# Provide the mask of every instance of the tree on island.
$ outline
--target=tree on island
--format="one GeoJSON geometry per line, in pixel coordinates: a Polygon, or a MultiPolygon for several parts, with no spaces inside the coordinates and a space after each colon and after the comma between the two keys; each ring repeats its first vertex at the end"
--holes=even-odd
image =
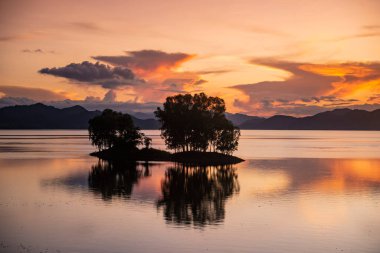
{"type": "Polygon", "coordinates": [[[149,137],[145,136],[143,142],[146,149],[149,149],[151,147],[152,143],[152,139],[149,137]]]}
{"type": "Polygon", "coordinates": [[[240,134],[240,130],[236,127],[226,118],[225,113],[226,109],[224,100],[218,97],[210,97],[203,93],[191,95],[191,94],[179,95],[167,97],[162,109],[158,107],[155,114],[161,123],[161,135],[165,140],[167,147],[176,151],[199,151],[206,152],[207,150],[214,151],[219,151],[225,154],[230,154],[237,149],[240,134]]]}
{"type": "Polygon", "coordinates": [[[92,145],[96,146],[99,150],[99,151],[116,146],[125,149],[136,149],[138,144],[142,144],[144,138],[144,134],[140,133],[139,128],[135,127],[131,117],[127,114],[123,114],[109,109],[105,109],[101,115],[95,117],[89,121],[89,138],[91,141],[92,145]]]}

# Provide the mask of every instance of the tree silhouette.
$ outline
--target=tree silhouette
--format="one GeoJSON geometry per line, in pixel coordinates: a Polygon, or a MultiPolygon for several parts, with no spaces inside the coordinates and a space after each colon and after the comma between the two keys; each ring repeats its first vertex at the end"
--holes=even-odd
{"type": "Polygon", "coordinates": [[[236,169],[230,165],[201,167],[203,166],[189,166],[177,164],[175,167],[171,167],[166,170],[165,177],[161,184],[162,197],[157,203],[157,208],[163,208],[165,218],[167,222],[188,225],[203,226],[209,224],[216,224],[224,220],[225,212],[225,201],[234,194],[239,192],[240,188],[237,178],[236,169]]]}
{"type": "Polygon", "coordinates": [[[209,97],[203,93],[193,95],[189,94],[167,97],[166,101],[163,105],[163,109],[157,108],[155,114],[161,123],[161,135],[165,140],[167,147],[176,151],[206,151],[210,148],[211,151],[220,151],[224,153],[231,153],[237,149],[238,142],[240,135],[240,130],[233,125],[225,116],[225,103],[223,99],[216,97],[209,97]],[[233,143],[227,146],[227,142],[233,143]]]}
{"type": "Polygon", "coordinates": [[[152,144],[152,139],[150,137],[144,136],[143,141],[144,145],[146,149],[149,149],[152,144]]]}
{"type": "Polygon", "coordinates": [[[216,139],[216,148],[223,153],[228,154],[232,154],[233,151],[237,150],[239,137],[240,137],[240,130],[236,128],[231,124],[230,123],[226,123],[223,129],[219,131],[216,131],[217,136],[216,139]]]}
{"type": "Polygon", "coordinates": [[[132,193],[133,187],[141,178],[148,177],[151,175],[148,165],[132,163],[125,163],[107,162],[100,159],[97,164],[93,165],[89,174],[88,179],[89,187],[92,191],[101,195],[103,200],[110,200],[116,196],[118,197],[129,198],[132,193]]]}
{"type": "Polygon", "coordinates": [[[132,149],[137,147],[136,146],[142,143],[143,135],[144,134],[140,133],[138,128],[134,126],[132,119],[128,114],[124,114],[108,109],[103,111],[101,115],[95,117],[89,121],[89,138],[91,141],[92,145],[96,146],[100,150],[101,150],[115,146],[132,149]]]}

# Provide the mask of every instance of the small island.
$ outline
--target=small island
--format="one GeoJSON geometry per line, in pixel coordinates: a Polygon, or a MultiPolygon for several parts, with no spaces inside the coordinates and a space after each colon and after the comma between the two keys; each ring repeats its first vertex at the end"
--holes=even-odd
{"type": "Polygon", "coordinates": [[[239,163],[244,160],[231,154],[237,149],[240,135],[240,130],[231,123],[225,116],[226,107],[223,99],[216,97],[210,97],[203,93],[191,95],[187,94],[167,97],[162,109],[158,107],[155,113],[161,124],[161,136],[165,141],[167,148],[175,152],[170,152],[151,148],[152,139],[144,135],[133,123],[132,119],[128,114],[124,114],[107,109],[98,116],[89,121],[89,138],[92,144],[97,147],[98,151],[90,154],[101,159],[111,161],[169,161],[197,165],[222,165],[239,163]]]}

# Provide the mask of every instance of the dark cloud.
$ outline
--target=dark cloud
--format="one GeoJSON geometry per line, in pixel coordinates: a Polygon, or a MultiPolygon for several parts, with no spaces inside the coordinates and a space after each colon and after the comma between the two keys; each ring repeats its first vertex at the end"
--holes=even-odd
{"type": "Polygon", "coordinates": [[[354,102],[359,102],[359,100],[357,99],[344,99],[333,96],[320,96],[320,97],[302,98],[300,100],[301,102],[310,103],[316,103],[325,102],[330,103],[332,104],[327,104],[328,106],[331,105],[335,103],[344,104],[350,104],[354,102]]]}
{"type": "Polygon", "coordinates": [[[67,78],[75,83],[95,84],[111,90],[116,89],[122,90],[124,87],[134,94],[138,94],[143,101],[161,101],[166,97],[175,93],[182,92],[195,92],[195,89],[199,90],[201,85],[207,82],[198,73],[190,71],[179,71],[178,68],[182,63],[193,57],[193,55],[182,53],[168,53],[156,50],[143,50],[139,51],[132,51],[122,56],[97,56],[92,58],[108,63],[91,63],[87,61],[80,63],[72,63],[64,67],[50,68],[41,69],[39,72],[43,74],[49,74],[55,76],[67,78]]]}
{"type": "Polygon", "coordinates": [[[28,32],[15,34],[1,35],[0,36],[0,42],[8,42],[15,41],[32,39],[40,36],[44,34],[43,32],[39,31],[32,31],[28,32]]]}
{"type": "Polygon", "coordinates": [[[368,98],[367,102],[373,102],[377,101],[380,102],[380,94],[374,94],[374,95],[368,98]]]}
{"type": "Polygon", "coordinates": [[[162,82],[162,84],[163,84],[170,87],[176,87],[188,83],[192,83],[193,81],[193,79],[183,79],[173,78],[169,78],[171,79],[167,79],[162,82]]]}
{"type": "Polygon", "coordinates": [[[19,105],[28,105],[36,103],[36,101],[28,98],[22,97],[4,97],[0,98],[0,108],[8,106],[19,105]]]}
{"type": "Polygon", "coordinates": [[[341,41],[353,39],[362,38],[376,37],[380,36],[380,26],[378,25],[368,25],[362,27],[361,30],[356,33],[351,34],[343,36],[342,36],[332,39],[334,41],[341,41]]]}
{"type": "Polygon", "coordinates": [[[380,30],[380,25],[367,25],[362,27],[363,29],[372,30],[380,30]]]}
{"type": "Polygon", "coordinates": [[[113,88],[121,86],[130,85],[135,85],[138,83],[142,82],[142,80],[136,78],[134,74],[130,69],[122,67],[111,67],[107,65],[99,63],[93,63],[86,61],[80,63],[72,63],[64,67],[55,68],[44,68],[38,71],[42,74],[47,74],[59,77],[63,77],[69,79],[73,81],[77,81],[86,83],[91,84],[96,84],[100,85],[105,88],[113,88]]]}
{"type": "Polygon", "coordinates": [[[162,51],[156,50],[142,50],[140,51],[127,51],[126,54],[128,55],[118,56],[94,56],[93,59],[105,62],[115,66],[122,66],[134,69],[138,69],[148,71],[153,71],[159,68],[163,68],[170,69],[177,66],[184,61],[194,56],[183,53],[167,53],[162,51]]]}
{"type": "MultiPolygon", "coordinates": [[[[116,96],[117,98],[116,92],[112,90],[109,90],[105,95],[103,99],[104,102],[115,102],[116,100],[116,96]]],[[[86,100],[88,100],[87,97],[86,100]]]]}
{"type": "Polygon", "coordinates": [[[193,55],[182,53],[168,53],[156,50],[143,50],[139,51],[132,51],[123,56],[97,56],[92,58],[102,61],[107,62],[111,65],[99,63],[91,63],[87,61],[80,63],[72,63],[64,67],[48,68],[41,69],[38,73],[47,74],[68,79],[75,83],[93,84],[98,85],[111,90],[116,89],[122,90],[124,88],[129,89],[129,92],[139,95],[141,100],[146,101],[160,101],[176,92],[194,92],[195,86],[197,90],[206,80],[201,79],[200,75],[195,72],[187,71],[178,71],[178,67],[185,61],[189,60],[193,55]]]}
{"type": "Polygon", "coordinates": [[[82,30],[95,31],[101,31],[104,29],[97,24],[98,23],[90,22],[71,22],[70,25],[74,27],[82,30]]]}
{"type": "Polygon", "coordinates": [[[196,81],[195,80],[194,85],[200,85],[208,82],[209,81],[202,79],[200,79],[196,81]]]}
{"type": "Polygon", "coordinates": [[[196,92],[200,92],[203,90],[198,87],[202,84],[208,82],[205,80],[201,79],[195,80],[197,79],[183,78],[171,78],[173,79],[168,79],[164,80],[162,84],[163,86],[160,90],[161,92],[170,93],[183,93],[196,92]]]}
{"type": "Polygon", "coordinates": [[[40,54],[49,53],[54,54],[55,52],[56,51],[50,50],[46,51],[41,49],[33,49],[35,50],[29,49],[24,49],[20,52],[27,53],[35,53],[40,54]]]}
{"type": "Polygon", "coordinates": [[[217,74],[221,74],[228,73],[234,70],[226,69],[221,69],[219,70],[211,70],[197,71],[194,73],[201,75],[217,74]]]}
{"type": "Polygon", "coordinates": [[[244,27],[246,31],[260,34],[276,36],[283,37],[288,37],[291,35],[289,34],[279,30],[276,30],[259,26],[253,25],[249,25],[251,26],[246,26],[244,27]]]}
{"type": "Polygon", "coordinates": [[[198,85],[207,82],[207,81],[201,79],[197,80],[189,78],[171,78],[163,81],[163,84],[166,85],[172,86],[175,85],[187,85],[185,84],[194,85],[198,85]]]}
{"type": "Polygon", "coordinates": [[[20,39],[21,37],[16,35],[12,35],[10,36],[0,36],[0,41],[6,42],[7,41],[12,41],[20,39]]]}
{"type": "Polygon", "coordinates": [[[340,103],[348,103],[357,102],[360,100],[356,99],[344,99],[333,96],[322,96],[318,98],[316,98],[319,102],[322,101],[337,103],[339,102],[340,103]]]}
{"type": "Polygon", "coordinates": [[[50,100],[59,100],[66,99],[66,96],[62,94],[58,93],[45,89],[38,88],[34,88],[19,86],[0,86],[0,93],[2,93],[7,97],[14,97],[18,98],[22,97],[26,97],[33,100],[43,101],[50,100]]]}
{"type": "Polygon", "coordinates": [[[94,102],[101,101],[101,98],[100,97],[88,96],[87,96],[84,101],[89,102],[94,102]]]}
{"type": "Polygon", "coordinates": [[[340,41],[354,39],[361,38],[376,37],[380,36],[380,32],[360,32],[360,33],[349,35],[339,37],[333,40],[337,41],[340,41]]]}

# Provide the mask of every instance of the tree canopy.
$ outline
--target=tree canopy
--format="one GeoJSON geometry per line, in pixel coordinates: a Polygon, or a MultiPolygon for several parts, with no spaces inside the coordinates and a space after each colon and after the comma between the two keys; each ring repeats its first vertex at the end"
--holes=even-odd
{"type": "Polygon", "coordinates": [[[96,146],[100,150],[101,150],[115,146],[126,148],[135,148],[142,143],[144,136],[134,124],[130,115],[126,114],[119,113],[109,109],[105,109],[101,115],[95,117],[89,121],[89,138],[91,141],[92,145],[96,146]]]}
{"type": "Polygon", "coordinates": [[[161,135],[165,140],[167,147],[176,151],[219,151],[223,153],[229,154],[236,150],[238,145],[238,141],[240,136],[240,130],[236,127],[226,118],[225,113],[226,108],[224,100],[218,97],[214,97],[208,96],[203,93],[191,95],[191,94],[179,95],[167,97],[162,109],[158,107],[155,114],[161,123],[161,135]]]}

